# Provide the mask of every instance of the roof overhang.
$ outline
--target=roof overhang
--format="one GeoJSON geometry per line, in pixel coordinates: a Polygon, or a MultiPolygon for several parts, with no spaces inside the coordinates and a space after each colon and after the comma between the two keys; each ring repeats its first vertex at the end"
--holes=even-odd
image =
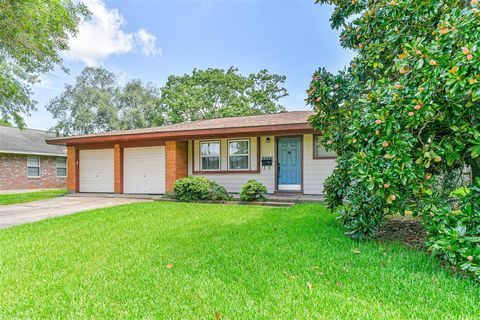
{"type": "Polygon", "coordinates": [[[279,135],[303,133],[313,133],[314,129],[307,123],[301,123],[297,124],[291,124],[248,127],[220,128],[193,130],[167,131],[150,132],[123,134],[116,133],[95,135],[65,137],[48,139],[45,141],[49,144],[60,145],[66,145],[103,144],[119,143],[126,142],[160,140],[166,141],[179,140],[185,140],[203,138],[236,137],[244,136],[273,135],[279,135]]]}

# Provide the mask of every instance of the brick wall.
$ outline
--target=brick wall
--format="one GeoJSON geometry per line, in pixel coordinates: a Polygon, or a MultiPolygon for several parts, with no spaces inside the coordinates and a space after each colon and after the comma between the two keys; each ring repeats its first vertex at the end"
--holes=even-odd
{"type": "Polygon", "coordinates": [[[172,192],[174,188],[174,184],[176,180],[180,179],[187,176],[188,172],[188,141],[166,141],[166,192],[172,192]]]}
{"type": "Polygon", "coordinates": [[[75,149],[75,147],[69,146],[67,149],[67,188],[68,192],[73,193],[78,191],[77,188],[78,181],[77,180],[77,172],[78,150],[75,149]]]}
{"type": "Polygon", "coordinates": [[[56,157],[48,156],[40,156],[40,178],[31,178],[27,177],[27,155],[5,154],[0,154],[0,190],[28,189],[55,188],[66,188],[67,179],[64,177],[56,177],[56,157]]]}

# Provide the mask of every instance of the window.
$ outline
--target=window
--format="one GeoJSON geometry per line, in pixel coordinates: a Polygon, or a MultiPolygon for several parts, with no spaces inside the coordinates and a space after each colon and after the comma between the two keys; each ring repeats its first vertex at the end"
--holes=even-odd
{"type": "Polygon", "coordinates": [[[248,170],[250,161],[249,160],[249,150],[250,150],[249,146],[250,140],[233,140],[228,142],[228,166],[229,170],[248,170]]]}
{"type": "Polygon", "coordinates": [[[57,157],[56,160],[56,173],[57,177],[66,177],[67,173],[66,162],[66,158],[64,157],[57,157]]]}
{"type": "Polygon", "coordinates": [[[40,157],[36,156],[28,156],[27,159],[27,176],[30,177],[40,177],[40,157]]]}
{"type": "Polygon", "coordinates": [[[201,170],[220,170],[220,141],[211,141],[207,142],[201,142],[200,144],[201,170]]]}
{"type": "Polygon", "coordinates": [[[314,154],[313,158],[316,159],[333,159],[337,158],[335,152],[327,152],[321,143],[321,136],[315,135],[314,136],[314,154]]]}

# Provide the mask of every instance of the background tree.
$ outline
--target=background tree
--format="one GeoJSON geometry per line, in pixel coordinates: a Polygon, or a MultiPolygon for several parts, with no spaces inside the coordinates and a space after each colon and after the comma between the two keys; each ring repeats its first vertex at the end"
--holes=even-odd
{"type": "Polygon", "coordinates": [[[379,1],[359,0],[316,0],[317,3],[334,4],[335,9],[331,19],[333,28],[342,28],[341,42],[343,46],[359,52],[345,73],[333,75],[320,68],[314,75],[308,93],[308,101],[318,113],[311,121],[323,134],[323,142],[327,148],[338,152],[337,167],[326,183],[331,208],[339,208],[348,234],[356,238],[371,237],[385,215],[410,213],[423,215],[426,219],[435,213],[435,208],[443,206],[442,197],[433,192],[433,185],[439,176],[462,167],[465,162],[472,167],[474,176],[479,176],[480,134],[479,128],[480,98],[480,15],[477,0],[448,0],[426,1],[402,0],[379,1]]]}
{"type": "Polygon", "coordinates": [[[272,113],[284,111],[284,107],[278,104],[278,100],[287,95],[286,89],[280,86],[285,80],[285,76],[273,75],[264,70],[246,77],[239,74],[235,67],[225,71],[220,69],[194,70],[191,75],[178,76],[170,76],[165,86],[160,89],[151,83],[144,84],[140,79],[132,80],[122,87],[118,84],[118,80],[114,74],[102,68],[86,67],[72,85],[66,85],[63,93],[50,101],[46,108],[57,121],[54,131],[67,135],[95,133],[123,129],[143,128],[185,121],[233,116],[272,113]]]}
{"type": "Polygon", "coordinates": [[[5,126],[10,127],[11,125],[12,124],[8,121],[3,119],[0,119],[0,126],[5,126]]]}
{"type": "Polygon", "coordinates": [[[165,115],[160,106],[160,90],[154,85],[149,83],[145,85],[139,79],[128,82],[118,93],[116,99],[116,103],[119,113],[120,122],[119,125],[122,130],[130,129],[150,127],[162,125],[166,122],[165,115]]]}
{"type": "Polygon", "coordinates": [[[77,78],[73,85],[68,84],[60,95],[50,101],[46,107],[58,122],[52,130],[67,135],[84,134],[149,127],[161,125],[166,122],[165,114],[160,105],[160,90],[152,84],[143,84],[141,80],[135,79],[128,82],[125,86],[121,87],[115,74],[101,67],[86,67],[77,78]]]}
{"type": "Polygon", "coordinates": [[[181,76],[170,76],[166,84],[162,89],[161,104],[168,112],[169,121],[173,123],[194,120],[233,116],[260,114],[280,112],[286,109],[277,102],[282,98],[288,95],[287,90],[282,86],[286,79],[283,75],[269,74],[267,70],[262,70],[258,73],[245,76],[238,73],[238,69],[232,67],[227,70],[210,68],[205,70],[194,69],[192,73],[181,76]]]}
{"type": "Polygon", "coordinates": [[[118,116],[118,109],[115,103],[116,97],[120,89],[118,85],[116,76],[103,68],[86,67],[76,79],[75,85],[66,85],[63,93],[59,96],[51,100],[47,106],[47,110],[52,113],[53,118],[57,120],[57,123],[53,130],[66,135],[98,133],[99,132],[105,132],[120,129],[120,122],[118,116]]]}
{"type": "Polygon", "coordinates": [[[23,116],[29,114],[35,107],[35,102],[31,97],[31,88],[32,84],[39,82],[39,75],[50,71],[56,66],[61,65],[60,52],[68,49],[68,37],[76,34],[78,25],[81,19],[90,16],[87,8],[82,4],[75,1],[65,0],[28,1],[10,0],[2,0],[0,6],[0,118],[8,122],[13,122],[20,127],[24,126],[23,116]]]}

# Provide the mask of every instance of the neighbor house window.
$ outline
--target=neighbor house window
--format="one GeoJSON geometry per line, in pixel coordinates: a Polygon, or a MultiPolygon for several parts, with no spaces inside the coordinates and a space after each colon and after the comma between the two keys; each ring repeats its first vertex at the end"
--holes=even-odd
{"type": "Polygon", "coordinates": [[[250,156],[250,142],[247,138],[247,140],[232,140],[228,142],[228,166],[229,170],[248,170],[250,161],[249,162],[250,156]]]}
{"type": "Polygon", "coordinates": [[[57,177],[66,177],[67,172],[66,163],[66,158],[64,157],[57,157],[56,160],[56,171],[57,177]]]}
{"type": "Polygon", "coordinates": [[[40,157],[36,156],[28,156],[27,159],[27,173],[28,177],[39,177],[40,175],[40,157]]]}
{"type": "Polygon", "coordinates": [[[201,170],[220,170],[220,141],[210,141],[206,142],[201,142],[200,144],[201,170]]]}
{"type": "Polygon", "coordinates": [[[335,152],[327,152],[321,142],[321,136],[315,135],[314,138],[314,159],[333,159],[337,158],[335,152]]]}

